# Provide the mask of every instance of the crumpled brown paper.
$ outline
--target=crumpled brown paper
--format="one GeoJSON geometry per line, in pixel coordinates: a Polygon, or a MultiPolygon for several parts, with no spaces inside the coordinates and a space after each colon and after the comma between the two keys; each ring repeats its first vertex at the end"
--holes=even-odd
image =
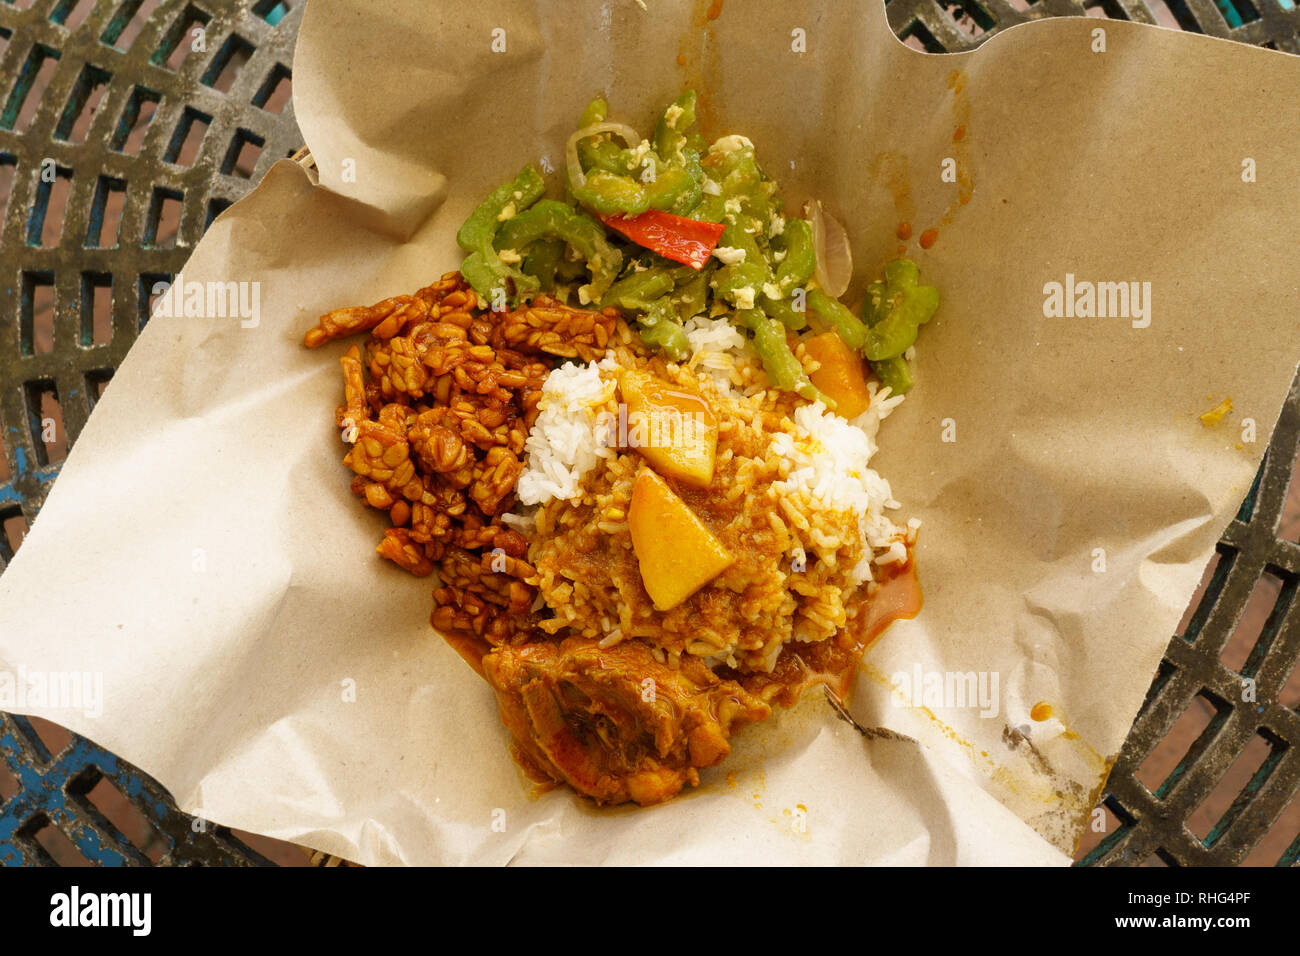
{"type": "Polygon", "coordinates": [[[537,862],[1065,863],[1215,541],[1251,483],[1300,354],[1291,251],[1300,180],[1292,149],[1300,120],[1289,106],[1300,62],[1277,53],[1125,23],[1056,19],[1013,28],[969,55],[924,56],[890,35],[879,4],[725,2],[714,20],[701,2],[508,5],[316,0],[305,14],[295,65],[296,110],[320,176],[285,161],[211,227],[183,272],[185,282],[258,282],[260,314],[253,319],[155,315],[97,407],[20,552],[0,581],[0,672],[103,674],[102,716],[53,703],[6,707],[52,718],[121,754],[161,780],[188,812],[370,863],[537,862]],[[856,293],[903,244],[944,299],[919,341],[915,390],[883,427],[878,468],[922,528],[918,560],[927,602],[919,619],[895,624],[868,653],[849,709],[861,726],[894,730],[865,737],[812,694],[796,710],[741,733],[734,754],[697,789],[660,808],[597,810],[561,789],[536,799],[512,762],[489,689],[427,626],[431,587],[373,556],[382,521],[351,496],[332,410],[341,399],[338,350],[305,351],[300,336],[324,310],[415,290],[459,263],[453,232],[482,194],[528,161],[561,168],[563,141],[590,96],[605,92],[615,114],[648,132],[655,110],[688,84],[702,92],[705,134],[746,133],[793,206],[816,194],[848,225],[857,264],[856,293]],[[1149,282],[1149,312],[1100,318],[1045,315],[1046,285],[1149,282]],[[975,698],[926,697],[926,687],[970,674],[975,698]],[[1213,428],[1197,416],[1231,394],[1234,410],[1213,428]]]}

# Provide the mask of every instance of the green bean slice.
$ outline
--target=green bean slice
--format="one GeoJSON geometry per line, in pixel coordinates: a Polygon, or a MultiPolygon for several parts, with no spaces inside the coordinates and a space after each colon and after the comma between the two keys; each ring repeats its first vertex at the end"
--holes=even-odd
{"type": "Polygon", "coordinates": [[[542,200],[528,210],[505,223],[499,231],[495,243],[498,248],[520,250],[541,239],[558,239],[564,241],[586,259],[591,275],[589,294],[592,301],[598,301],[617,277],[622,264],[622,253],[610,243],[600,223],[562,202],[555,200],[542,200]]]}
{"type": "Polygon", "coordinates": [[[637,318],[639,335],[647,346],[661,349],[670,360],[679,362],[685,360],[689,355],[689,342],[682,327],[678,322],[668,296],[663,296],[650,304],[646,312],[637,318]]]}
{"type": "Polygon", "coordinates": [[[772,383],[782,390],[791,391],[811,401],[820,401],[830,409],[834,409],[835,403],[817,389],[808,377],[801,364],[790,348],[783,325],[759,309],[742,310],[736,314],[736,322],[753,333],[752,342],[772,383]]]}

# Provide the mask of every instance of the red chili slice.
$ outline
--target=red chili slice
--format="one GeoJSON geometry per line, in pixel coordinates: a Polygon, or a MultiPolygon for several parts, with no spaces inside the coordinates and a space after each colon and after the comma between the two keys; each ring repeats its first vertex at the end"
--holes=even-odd
{"type": "Polygon", "coordinates": [[[678,216],[656,210],[651,210],[634,217],[600,215],[605,224],[635,242],[665,257],[700,270],[706,264],[725,228],[724,224],[710,222],[678,216]]]}

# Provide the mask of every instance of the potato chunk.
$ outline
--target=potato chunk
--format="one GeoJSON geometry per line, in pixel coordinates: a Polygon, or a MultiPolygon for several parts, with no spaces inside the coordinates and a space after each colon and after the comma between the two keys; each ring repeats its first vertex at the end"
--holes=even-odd
{"type": "Polygon", "coordinates": [[[704,397],[684,386],[667,383],[646,372],[628,371],[622,375],[620,387],[628,418],[628,444],[633,447],[662,475],[692,487],[707,488],[712,481],[718,437],[717,421],[704,397]]]}
{"type": "Polygon", "coordinates": [[[628,516],[630,535],[644,586],[657,611],[666,611],[676,607],[733,563],[735,559],[683,501],[653,469],[643,467],[634,486],[628,516]]]}
{"type": "Polygon", "coordinates": [[[846,419],[854,419],[869,407],[870,399],[862,357],[847,345],[837,332],[830,331],[806,339],[803,343],[808,355],[820,364],[820,368],[809,376],[812,382],[819,390],[836,403],[835,412],[846,419]]]}

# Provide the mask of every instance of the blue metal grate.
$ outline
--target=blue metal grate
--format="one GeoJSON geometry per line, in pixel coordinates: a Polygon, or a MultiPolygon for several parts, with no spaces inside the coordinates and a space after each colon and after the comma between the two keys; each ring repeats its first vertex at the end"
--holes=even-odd
{"type": "Polygon", "coordinates": [[[74,737],[57,753],[52,753],[31,722],[25,717],[0,714],[0,759],[16,781],[19,790],[0,803],[0,865],[58,865],[70,862],[66,853],[55,855],[48,840],[41,839],[53,830],[63,835],[77,854],[92,865],[109,866],[192,863],[243,865],[274,865],[271,861],[242,843],[228,829],[194,820],[178,810],[165,790],[156,781],[83,738],[74,737]],[[147,817],[152,838],[141,848],[89,796],[104,781],[147,817]]]}
{"type": "MultiPolygon", "coordinates": [[[[293,45],[303,9],[300,0],[0,0],[0,321],[16,346],[0,352],[0,572],[39,511],[66,453],[148,317],[150,290],[179,270],[208,223],[255,184],[270,164],[302,146],[290,99],[293,45]],[[55,184],[38,175],[46,158],[55,161],[55,184]],[[204,44],[191,42],[196,28],[202,28],[204,44]]],[[[0,864],[265,864],[271,861],[223,828],[197,829],[156,782],[107,751],[42,722],[0,714],[0,864]],[[140,833],[122,830],[132,816],[140,833]]],[[[291,847],[276,858],[295,863],[303,854],[291,847]]]]}

